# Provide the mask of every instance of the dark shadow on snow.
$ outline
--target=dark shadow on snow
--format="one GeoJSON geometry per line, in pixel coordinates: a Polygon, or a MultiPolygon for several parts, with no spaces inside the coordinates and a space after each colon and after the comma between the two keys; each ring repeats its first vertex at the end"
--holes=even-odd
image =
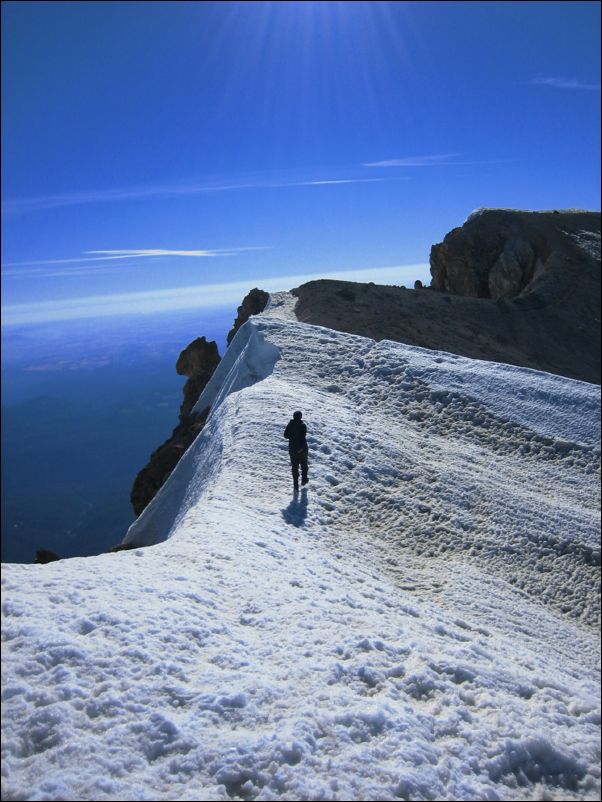
{"type": "Polygon", "coordinates": [[[300,497],[298,492],[295,492],[292,500],[287,507],[282,511],[282,515],[286,523],[298,527],[303,526],[307,515],[307,488],[301,490],[300,497]]]}

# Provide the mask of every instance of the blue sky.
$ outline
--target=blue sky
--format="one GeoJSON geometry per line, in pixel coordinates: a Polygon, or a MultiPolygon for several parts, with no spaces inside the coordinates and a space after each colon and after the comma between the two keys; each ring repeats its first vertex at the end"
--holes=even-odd
{"type": "Polygon", "coordinates": [[[290,288],[308,276],[343,274],[352,278],[412,285],[415,278],[427,279],[429,247],[479,206],[600,209],[600,5],[596,2],[280,2],[3,2],[2,7],[2,221],[3,323],[22,323],[234,303],[251,287],[290,288]]]}

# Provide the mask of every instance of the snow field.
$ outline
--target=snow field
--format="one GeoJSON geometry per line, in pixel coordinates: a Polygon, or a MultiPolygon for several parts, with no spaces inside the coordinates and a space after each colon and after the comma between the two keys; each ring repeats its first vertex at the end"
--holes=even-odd
{"type": "Polygon", "coordinates": [[[539,373],[473,361],[261,316],[240,329],[230,359],[210,391],[219,400],[206,426],[157,497],[129,532],[129,540],[154,547],[45,565],[4,567],[3,799],[598,799],[600,791],[598,677],[595,520],[598,463],[593,418],[599,388],[539,373]],[[310,486],[294,498],[283,428],[295,408],[303,409],[310,436],[310,486]],[[565,404],[581,426],[571,428],[561,410],[565,404]]]}

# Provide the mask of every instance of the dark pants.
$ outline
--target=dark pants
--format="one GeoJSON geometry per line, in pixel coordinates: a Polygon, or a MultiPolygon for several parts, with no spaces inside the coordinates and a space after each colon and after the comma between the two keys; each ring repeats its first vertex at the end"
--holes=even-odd
{"type": "Polygon", "coordinates": [[[298,488],[299,472],[299,467],[301,467],[302,481],[303,484],[307,483],[308,479],[308,454],[307,450],[302,450],[290,453],[291,464],[294,486],[296,488],[298,488]]]}

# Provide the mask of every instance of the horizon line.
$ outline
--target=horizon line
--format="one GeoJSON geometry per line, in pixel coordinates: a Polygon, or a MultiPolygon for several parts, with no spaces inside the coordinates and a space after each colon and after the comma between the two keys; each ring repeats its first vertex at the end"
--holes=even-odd
{"type": "Polygon", "coordinates": [[[2,328],[57,321],[102,317],[145,315],[166,311],[234,305],[240,303],[242,293],[247,294],[253,284],[269,292],[286,291],[312,280],[325,279],[356,281],[365,283],[379,279],[378,283],[400,286],[406,278],[402,273],[423,271],[430,266],[427,262],[410,264],[367,268],[355,268],[302,274],[294,274],[211,284],[188,285],[161,289],[77,297],[2,306],[2,328]]]}

